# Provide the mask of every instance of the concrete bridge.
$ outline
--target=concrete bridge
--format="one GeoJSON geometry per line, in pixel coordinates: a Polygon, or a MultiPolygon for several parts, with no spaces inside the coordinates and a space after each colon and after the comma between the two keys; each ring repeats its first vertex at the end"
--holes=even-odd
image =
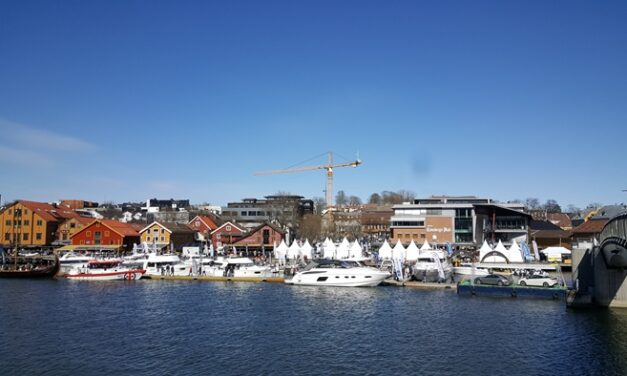
{"type": "Polygon", "coordinates": [[[597,305],[609,307],[620,307],[627,308],[627,211],[611,219],[602,230],[598,244],[591,249],[581,250],[573,250],[573,279],[577,293],[572,302],[574,306],[579,302],[587,300],[597,305]]]}

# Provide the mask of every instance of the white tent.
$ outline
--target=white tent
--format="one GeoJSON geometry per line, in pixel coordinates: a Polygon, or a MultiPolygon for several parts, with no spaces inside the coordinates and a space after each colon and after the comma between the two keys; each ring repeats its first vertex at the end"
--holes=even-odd
{"type": "Polygon", "coordinates": [[[508,251],[507,256],[510,262],[524,262],[521,250],[516,241],[514,240],[508,251]]]}
{"type": "Polygon", "coordinates": [[[564,247],[549,247],[544,249],[540,252],[546,255],[549,262],[550,261],[561,262],[562,260],[563,255],[571,255],[571,251],[564,247]]]}
{"type": "Polygon", "coordinates": [[[336,247],[334,243],[330,240],[327,238],[323,246],[323,257],[326,259],[332,259],[335,257],[336,247]]]}
{"type": "Polygon", "coordinates": [[[480,254],[479,257],[480,262],[483,262],[483,260],[487,254],[493,251],[493,249],[488,245],[487,241],[484,240],[484,241],[479,251],[480,254]]]}
{"type": "Polygon", "coordinates": [[[405,260],[405,249],[400,240],[398,240],[396,244],[392,250],[392,259],[395,260],[405,260]]]}
{"type": "Polygon", "coordinates": [[[298,241],[294,240],[291,246],[288,248],[287,253],[287,258],[291,260],[297,259],[300,253],[300,247],[297,242],[298,241]]]}
{"type": "Polygon", "coordinates": [[[495,254],[480,260],[481,262],[485,262],[506,263],[507,261],[507,259],[506,259],[508,252],[504,245],[502,243],[500,239],[499,242],[493,251],[500,253],[500,255],[495,254]]]}
{"type": "Polygon", "coordinates": [[[345,259],[349,257],[349,243],[346,237],[345,236],[341,243],[337,248],[336,255],[336,259],[345,259]]]}
{"type": "Polygon", "coordinates": [[[286,256],[288,249],[288,247],[284,240],[282,240],[279,246],[274,249],[274,252],[275,258],[279,259],[284,259],[285,255],[286,256]]]}
{"type": "Polygon", "coordinates": [[[409,246],[408,247],[407,246],[405,259],[408,261],[415,261],[418,259],[420,251],[419,249],[413,240],[412,240],[409,246]]]}
{"type": "Polygon", "coordinates": [[[378,251],[378,255],[379,259],[384,260],[390,260],[392,257],[392,249],[386,239],[378,251]]]}
{"type": "Polygon", "coordinates": [[[432,250],[432,248],[426,239],[425,240],[423,244],[420,248],[420,251],[423,251],[432,250]]]}
{"type": "Polygon", "coordinates": [[[355,259],[359,259],[363,257],[362,251],[362,247],[361,246],[357,240],[355,240],[349,249],[349,258],[355,259]]]}
{"type": "Polygon", "coordinates": [[[300,256],[301,258],[305,258],[305,257],[310,260],[312,259],[312,252],[313,248],[308,241],[307,239],[304,244],[301,246],[300,251],[300,256]]]}

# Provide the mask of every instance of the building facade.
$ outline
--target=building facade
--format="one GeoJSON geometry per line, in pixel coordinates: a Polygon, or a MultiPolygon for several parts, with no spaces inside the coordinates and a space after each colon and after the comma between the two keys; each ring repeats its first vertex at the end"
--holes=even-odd
{"type": "Polygon", "coordinates": [[[272,196],[265,196],[265,199],[246,198],[239,202],[228,203],[226,207],[222,208],[222,217],[230,221],[235,221],[240,224],[247,227],[255,227],[264,223],[273,222],[277,222],[284,226],[293,227],[297,225],[299,219],[305,215],[314,213],[314,202],[301,196],[293,195],[276,195],[272,196]]]}
{"type": "Polygon", "coordinates": [[[193,244],[195,240],[195,231],[185,225],[174,223],[167,223],[153,222],[140,231],[141,242],[149,245],[153,244],[160,248],[166,247],[172,244],[175,250],[180,250],[184,246],[193,244]]]}
{"type": "Polygon", "coordinates": [[[69,209],[58,207],[45,203],[30,201],[20,200],[6,207],[0,214],[0,225],[1,243],[5,248],[20,247],[36,247],[50,245],[57,239],[57,231],[59,224],[67,219],[71,218],[80,217],[77,213],[69,209]]]}
{"type": "Polygon", "coordinates": [[[278,245],[285,238],[285,232],[277,227],[270,224],[262,224],[232,244],[238,247],[245,247],[255,249],[266,249],[268,250],[273,249],[274,245],[278,245]]]}
{"type": "Polygon", "coordinates": [[[76,218],[71,218],[64,221],[58,226],[56,235],[56,239],[55,243],[62,245],[67,245],[71,243],[71,237],[78,232],[83,228],[93,222],[94,218],[80,217],[74,217],[76,218]]]}
{"type": "Polygon", "coordinates": [[[524,206],[520,204],[496,204],[490,199],[467,196],[456,197],[444,196],[434,196],[427,198],[417,199],[411,204],[396,205],[392,208],[394,212],[390,220],[390,236],[394,242],[399,240],[403,243],[409,243],[412,239],[417,243],[427,242],[442,245],[448,243],[459,246],[476,246],[485,240],[492,243],[496,243],[500,240],[506,244],[511,244],[513,240],[522,241],[528,241],[528,224],[531,216],[523,212],[524,206]]]}
{"type": "Polygon", "coordinates": [[[235,243],[245,236],[246,232],[243,228],[229,221],[219,227],[211,233],[211,241],[215,248],[219,248],[227,245],[231,245],[235,243]]]}
{"type": "Polygon", "coordinates": [[[113,220],[96,220],[86,226],[71,237],[71,244],[74,246],[84,246],[88,248],[98,249],[98,246],[108,246],[108,248],[126,251],[132,250],[133,245],[140,242],[140,235],[138,229],[133,225],[113,220]]]}

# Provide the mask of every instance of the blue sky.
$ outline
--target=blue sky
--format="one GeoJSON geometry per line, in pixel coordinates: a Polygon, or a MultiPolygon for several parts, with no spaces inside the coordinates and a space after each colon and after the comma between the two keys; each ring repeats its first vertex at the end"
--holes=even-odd
{"type": "MultiPolygon", "coordinates": [[[[336,169],[334,188],[366,200],[372,192],[405,189],[422,196],[437,194],[486,196],[501,200],[536,197],[584,207],[589,202],[614,203],[627,201],[627,160],[624,150],[627,128],[627,2],[552,1],[54,1],[3,1],[0,5],[0,189],[3,201],[19,198],[48,201],[64,198],[123,201],[173,197],[218,204],[285,191],[308,196],[324,196],[324,171],[260,177],[252,175],[256,171],[284,168],[331,150],[351,160],[358,152],[364,164],[356,169],[336,169]]],[[[309,163],[324,163],[324,156],[309,163]]]]}

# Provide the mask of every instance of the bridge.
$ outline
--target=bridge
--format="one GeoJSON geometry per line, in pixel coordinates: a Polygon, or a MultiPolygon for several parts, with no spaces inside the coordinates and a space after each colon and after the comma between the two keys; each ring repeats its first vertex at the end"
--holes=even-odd
{"type": "Polygon", "coordinates": [[[587,300],[597,305],[609,307],[620,307],[627,308],[627,211],[611,219],[602,230],[598,244],[591,249],[581,250],[573,250],[573,279],[577,292],[572,301],[576,305],[578,298],[581,302],[587,300]]]}

